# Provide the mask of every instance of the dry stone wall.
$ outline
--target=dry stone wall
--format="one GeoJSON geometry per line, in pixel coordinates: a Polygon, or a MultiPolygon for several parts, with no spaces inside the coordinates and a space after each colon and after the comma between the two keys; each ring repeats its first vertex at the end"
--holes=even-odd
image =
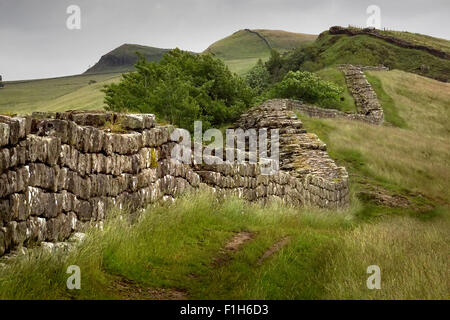
{"type": "Polygon", "coordinates": [[[171,151],[178,142],[171,140],[171,134],[175,128],[156,124],[153,114],[119,114],[108,112],[35,113],[30,116],[0,116],[0,255],[22,246],[32,246],[44,241],[48,242],[65,241],[73,232],[82,231],[87,225],[101,224],[110,208],[126,208],[133,211],[165,197],[175,197],[189,190],[198,189],[210,189],[223,196],[233,194],[249,200],[268,200],[276,198],[298,205],[313,205],[330,208],[340,208],[348,205],[348,177],[344,168],[337,166],[327,155],[325,145],[314,135],[305,133],[301,122],[286,106],[286,102],[280,99],[268,102],[244,115],[238,124],[248,128],[255,119],[254,128],[280,128],[281,170],[272,175],[262,175],[259,164],[226,162],[222,164],[181,164],[171,160],[171,151]],[[110,132],[105,123],[119,123],[126,132],[120,133],[110,132]]]}
{"type": "Polygon", "coordinates": [[[384,113],[375,92],[365,76],[364,71],[372,70],[373,71],[385,71],[389,69],[383,66],[366,66],[340,65],[339,68],[344,74],[348,88],[354,99],[357,110],[356,113],[343,112],[335,109],[328,109],[306,104],[300,101],[292,100],[288,100],[288,104],[289,108],[300,111],[311,117],[326,118],[337,118],[362,121],[377,125],[383,124],[384,120],[384,113]]]}
{"type": "Polygon", "coordinates": [[[364,116],[372,122],[380,124],[383,123],[384,117],[383,110],[379,102],[376,94],[366,77],[363,70],[375,70],[377,67],[365,67],[350,65],[341,65],[340,68],[343,72],[345,76],[346,82],[350,92],[354,98],[358,113],[364,116]]]}

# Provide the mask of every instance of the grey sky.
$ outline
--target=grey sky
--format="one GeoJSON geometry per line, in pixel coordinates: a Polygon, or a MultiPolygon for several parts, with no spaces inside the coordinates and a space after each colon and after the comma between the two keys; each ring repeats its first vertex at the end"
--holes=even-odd
{"type": "Polygon", "coordinates": [[[0,0],[0,72],[4,80],[14,80],[51,77],[82,73],[91,65],[95,64],[102,55],[124,43],[133,43],[165,48],[178,47],[182,49],[199,52],[205,49],[212,43],[240,29],[247,28],[280,29],[288,31],[318,34],[334,25],[354,25],[365,26],[367,17],[366,10],[368,5],[375,4],[381,8],[381,26],[391,29],[422,33],[443,38],[450,39],[450,0],[415,0],[403,1],[381,0],[317,0],[313,1],[293,0],[147,0],[27,0],[0,0]],[[73,3],[81,8],[81,30],[70,30],[66,28],[66,8],[73,3]]]}

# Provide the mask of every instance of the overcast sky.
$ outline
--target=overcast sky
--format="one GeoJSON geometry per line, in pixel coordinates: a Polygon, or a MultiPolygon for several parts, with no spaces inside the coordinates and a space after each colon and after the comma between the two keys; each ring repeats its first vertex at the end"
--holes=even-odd
{"type": "Polygon", "coordinates": [[[145,0],[0,0],[0,73],[4,80],[13,80],[51,77],[83,73],[89,66],[96,63],[102,55],[124,43],[132,43],[165,48],[178,47],[182,49],[200,52],[207,48],[210,44],[242,28],[280,29],[293,32],[318,34],[334,25],[351,25],[365,26],[368,15],[365,10],[370,4],[378,5],[381,9],[381,26],[391,29],[422,33],[443,38],[450,39],[450,0],[415,0],[403,1],[381,0],[309,0],[164,0],[159,1],[145,0]],[[78,5],[81,10],[81,30],[69,30],[66,26],[66,21],[69,16],[66,12],[68,5],[78,5]]]}

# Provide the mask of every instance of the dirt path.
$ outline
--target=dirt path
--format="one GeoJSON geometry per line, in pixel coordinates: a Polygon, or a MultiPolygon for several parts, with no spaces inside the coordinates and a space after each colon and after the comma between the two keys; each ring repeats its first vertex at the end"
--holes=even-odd
{"type": "Polygon", "coordinates": [[[281,240],[277,242],[263,254],[259,260],[258,259],[257,265],[261,265],[264,261],[275,253],[277,252],[289,243],[290,239],[289,235],[285,237],[284,236],[281,240]]]}
{"type": "Polygon", "coordinates": [[[184,291],[176,289],[154,288],[146,288],[130,280],[121,277],[117,277],[112,283],[110,287],[112,292],[123,300],[182,300],[187,299],[187,293],[184,291]]]}
{"type": "Polygon", "coordinates": [[[242,245],[251,240],[255,237],[255,233],[252,233],[247,231],[243,231],[236,234],[224,247],[219,253],[217,257],[213,261],[213,267],[219,267],[224,265],[233,259],[232,258],[231,253],[238,251],[242,246],[242,245]]]}

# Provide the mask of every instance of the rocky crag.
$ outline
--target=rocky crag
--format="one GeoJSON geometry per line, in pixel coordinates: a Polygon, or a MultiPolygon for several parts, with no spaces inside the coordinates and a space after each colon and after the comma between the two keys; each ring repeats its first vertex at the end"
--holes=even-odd
{"type": "Polygon", "coordinates": [[[108,112],[35,113],[30,116],[0,116],[0,255],[22,246],[29,247],[44,242],[63,241],[75,232],[82,231],[89,225],[102,223],[111,207],[124,208],[134,211],[160,199],[177,196],[189,190],[200,189],[210,189],[221,195],[233,194],[251,201],[278,199],[297,205],[312,205],[327,208],[342,208],[348,204],[348,176],[345,169],[336,165],[327,155],[325,145],[313,134],[306,133],[300,120],[288,109],[286,100],[272,100],[244,114],[238,123],[244,128],[277,128],[280,132],[280,142],[281,170],[271,175],[261,175],[260,164],[227,162],[220,164],[184,164],[171,161],[171,151],[180,142],[171,140],[171,133],[176,129],[171,126],[162,126],[157,124],[152,114],[119,114],[108,112]],[[124,132],[111,132],[106,124],[119,123],[124,132]]]}
{"type": "Polygon", "coordinates": [[[305,104],[299,101],[291,100],[288,101],[289,108],[300,111],[312,117],[325,118],[339,118],[362,121],[377,125],[383,124],[384,120],[384,114],[375,92],[365,76],[364,71],[370,70],[381,71],[387,71],[388,68],[381,66],[366,66],[344,65],[340,65],[339,68],[344,74],[348,88],[354,99],[357,110],[357,113],[350,113],[344,112],[334,109],[326,109],[311,105],[305,104]]]}

